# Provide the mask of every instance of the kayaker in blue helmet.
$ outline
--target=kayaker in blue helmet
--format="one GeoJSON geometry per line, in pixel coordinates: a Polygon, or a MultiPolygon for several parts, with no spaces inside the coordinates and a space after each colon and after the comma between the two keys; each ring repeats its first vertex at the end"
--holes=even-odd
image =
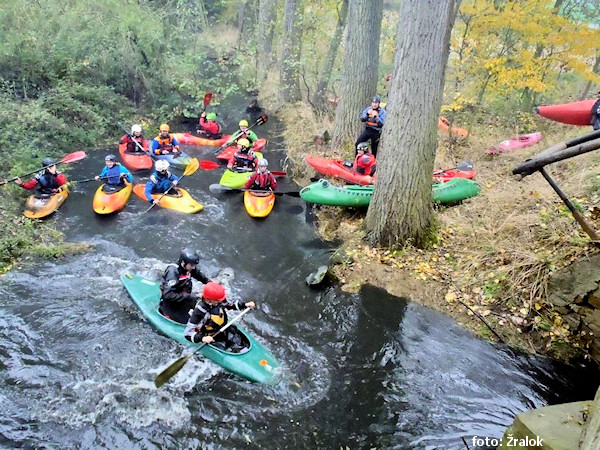
{"type": "Polygon", "coordinates": [[[116,186],[125,186],[124,182],[125,178],[130,184],[133,180],[133,177],[130,171],[122,165],[116,162],[116,158],[115,155],[110,154],[105,157],[105,166],[99,175],[95,177],[96,180],[105,179],[105,183],[109,186],[115,187],[116,186]]]}
{"type": "Polygon", "coordinates": [[[168,171],[170,165],[168,161],[164,160],[157,160],[155,163],[156,172],[151,175],[149,180],[146,184],[145,189],[145,195],[148,202],[158,204],[158,199],[153,199],[152,194],[162,194],[177,186],[179,178],[168,171]]]}
{"type": "Polygon", "coordinates": [[[199,298],[192,293],[192,278],[193,278],[205,284],[210,281],[208,277],[200,271],[197,267],[200,258],[196,251],[184,248],[181,252],[177,265],[169,265],[166,269],[162,277],[160,288],[161,292],[161,299],[159,308],[159,312],[170,319],[183,324],[187,323],[190,317],[189,313],[195,306],[199,298]]]}
{"type": "Polygon", "coordinates": [[[216,334],[219,330],[227,324],[227,318],[226,309],[234,309],[241,310],[245,308],[254,309],[256,305],[254,301],[243,302],[227,300],[225,289],[221,284],[211,281],[204,286],[202,301],[197,304],[187,324],[184,334],[185,338],[192,342],[211,344],[230,351],[240,351],[243,347],[243,342],[239,331],[233,326],[228,327],[223,333],[216,334]]]}
{"type": "Polygon", "coordinates": [[[371,140],[371,147],[373,155],[376,157],[381,131],[385,121],[386,113],[384,109],[380,106],[381,100],[381,96],[377,95],[372,98],[371,106],[365,108],[360,115],[360,120],[365,123],[365,128],[358,138],[355,143],[355,147],[356,149],[359,143],[371,140]]]}

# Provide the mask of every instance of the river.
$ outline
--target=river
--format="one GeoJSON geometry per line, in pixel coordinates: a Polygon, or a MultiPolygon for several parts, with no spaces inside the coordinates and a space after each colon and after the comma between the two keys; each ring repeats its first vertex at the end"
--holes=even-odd
{"type": "MultiPolygon", "coordinates": [[[[311,212],[300,198],[278,197],[272,214],[264,220],[251,219],[244,210],[241,194],[212,195],[207,186],[218,181],[222,170],[198,171],[181,183],[206,207],[202,212],[190,216],[157,207],[142,215],[148,205],[133,195],[126,209],[115,217],[97,217],[90,206],[95,183],[80,184],[53,219],[70,240],[94,243],[94,251],[62,259],[31,263],[0,277],[0,406],[0,447],[9,448],[336,448],[464,448],[461,437],[481,436],[500,437],[517,413],[538,406],[592,398],[598,372],[570,366],[477,339],[446,316],[405,299],[396,298],[368,285],[357,295],[343,293],[333,285],[317,290],[307,287],[304,278],[328,260],[332,247],[317,237],[311,212]],[[183,246],[199,249],[203,271],[224,281],[233,296],[258,300],[259,308],[243,318],[244,326],[278,358],[284,369],[284,379],[275,387],[253,384],[225,372],[212,363],[196,357],[164,388],[154,388],[153,377],[182,351],[181,346],[156,333],[139,314],[119,280],[119,273],[130,270],[157,279],[168,263],[175,262],[183,246]]],[[[73,167],[70,178],[87,178],[101,171],[106,150],[97,150],[73,167]]],[[[280,124],[273,118],[256,132],[269,140],[269,148],[282,148],[280,124]]],[[[184,147],[192,156],[216,161],[211,148],[184,147]]],[[[285,153],[266,149],[272,170],[280,170],[285,153]]],[[[283,190],[295,188],[292,180],[281,180],[283,190]]]]}

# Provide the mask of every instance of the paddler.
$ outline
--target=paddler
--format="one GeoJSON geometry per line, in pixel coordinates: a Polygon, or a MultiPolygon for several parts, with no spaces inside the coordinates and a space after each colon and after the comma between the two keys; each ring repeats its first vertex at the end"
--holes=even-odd
{"type": "Polygon", "coordinates": [[[237,145],[238,149],[230,159],[227,166],[229,170],[238,171],[254,171],[258,164],[258,159],[250,148],[250,143],[248,139],[242,138],[237,141],[237,145]]]}
{"type": "Polygon", "coordinates": [[[266,190],[275,191],[277,187],[277,183],[274,177],[268,169],[268,161],[263,158],[259,160],[258,165],[257,171],[252,175],[246,183],[245,186],[246,189],[259,190],[266,190]]]}
{"type": "Polygon", "coordinates": [[[386,112],[380,105],[381,101],[381,97],[377,95],[372,98],[371,106],[365,108],[360,115],[360,120],[365,123],[365,128],[356,141],[355,146],[357,147],[359,143],[371,140],[371,146],[373,155],[376,157],[382,128],[385,122],[386,112]]]}
{"type": "Polygon", "coordinates": [[[362,175],[367,175],[371,176],[375,173],[376,167],[376,160],[373,154],[369,151],[368,143],[362,142],[357,145],[357,155],[354,162],[353,166],[353,170],[362,175]]]}
{"type": "Polygon", "coordinates": [[[119,141],[119,144],[127,143],[126,151],[129,153],[145,153],[140,147],[144,148],[144,139],[141,125],[137,124],[133,124],[131,128],[131,134],[127,134],[123,135],[119,141]],[[139,146],[135,143],[138,142],[139,146]]]}
{"type": "Polygon", "coordinates": [[[179,144],[175,137],[171,136],[170,132],[170,128],[168,124],[164,123],[159,126],[159,135],[153,139],[151,149],[153,154],[157,155],[168,154],[175,154],[180,153],[179,144]]]}
{"type": "Polygon", "coordinates": [[[119,186],[124,187],[125,183],[124,182],[125,178],[130,184],[133,180],[133,177],[130,171],[125,167],[119,163],[117,163],[115,155],[110,154],[105,157],[105,166],[100,174],[95,177],[96,180],[105,179],[106,185],[114,187],[119,186]]]}
{"type": "Polygon", "coordinates": [[[66,177],[61,173],[57,171],[56,164],[52,158],[47,157],[42,160],[42,170],[35,175],[30,181],[24,183],[19,177],[15,181],[16,184],[27,190],[35,190],[34,194],[36,198],[46,198],[58,192],[59,188],[67,183],[66,177]]]}
{"type": "Polygon", "coordinates": [[[206,113],[206,111],[203,111],[200,116],[199,122],[199,126],[197,130],[198,136],[204,137],[208,139],[220,139],[222,136],[222,128],[216,121],[217,116],[215,112],[206,113]]]}
{"type": "Polygon", "coordinates": [[[177,186],[179,178],[168,171],[170,165],[168,161],[164,160],[157,160],[155,163],[156,172],[151,175],[149,180],[146,184],[145,189],[145,195],[148,202],[159,204],[158,199],[153,199],[152,194],[162,194],[177,186]]]}
{"type": "Polygon", "coordinates": [[[216,333],[227,324],[227,316],[226,309],[234,309],[241,310],[247,308],[254,309],[257,305],[252,301],[244,302],[227,300],[225,289],[221,284],[210,281],[204,287],[201,301],[196,305],[187,324],[184,334],[185,338],[192,342],[211,344],[230,351],[240,351],[243,347],[243,342],[239,331],[233,326],[228,327],[223,333],[216,333]]]}
{"type": "Polygon", "coordinates": [[[177,265],[169,265],[166,269],[162,277],[160,288],[161,292],[161,299],[159,308],[159,312],[165,316],[175,321],[183,324],[187,323],[190,317],[190,313],[198,301],[198,297],[192,293],[192,278],[196,279],[204,284],[209,283],[209,278],[200,271],[197,267],[200,258],[197,252],[186,248],[181,251],[177,265]]]}

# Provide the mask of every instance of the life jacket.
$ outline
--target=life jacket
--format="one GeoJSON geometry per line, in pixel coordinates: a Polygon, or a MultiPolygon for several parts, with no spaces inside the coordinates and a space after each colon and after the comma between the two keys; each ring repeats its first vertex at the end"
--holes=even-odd
{"type": "MultiPolygon", "coordinates": [[[[366,124],[366,125],[379,128],[380,126],[381,125],[377,122],[367,119],[366,124]]],[[[377,107],[377,111],[380,111],[379,107],[378,109],[377,107]]]]}
{"type": "Polygon", "coordinates": [[[168,181],[170,185],[171,172],[167,170],[164,174],[160,172],[155,172],[150,176],[150,180],[154,185],[158,186],[165,183],[165,181],[168,181]]]}
{"type": "Polygon", "coordinates": [[[170,135],[166,138],[162,138],[160,135],[154,138],[159,144],[158,148],[159,153],[172,152],[174,147],[173,143],[173,139],[171,135],[169,134],[170,135]]]}
{"type": "Polygon", "coordinates": [[[273,188],[272,183],[272,176],[268,170],[263,173],[258,172],[254,178],[253,183],[250,189],[264,189],[273,188]]]}
{"type": "Polygon", "coordinates": [[[204,118],[201,117],[199,121],[200,129],[203,135],[211,139],[218,139],[222,137],[222,133],[221,126],[216,122],[209,122],[204,118]]]}
{"type": "Polygon", "coordinates": [[[143,143],[144,139],[143,136],[135,137],[133,137],[127,136],[127,146],[126,151],[132,153],[139,153],[143,151],[134,143],[137,141],[143,149],[143,143]]]}
{"type": "Polygon", "coordinates": [[[242,151],[237,151],[234,155],[234,167],[243,168],[254,169],[256,166],[256,158],[253,151],[249,151],[246,153],[240,152],[242,151]]]}
{"type": "Polygon", "coordinates": [[[371,154],[364,154],[362,155],[358,155],[355,159],[354,165],[353,169],[358,173],[364,175],[372,175],[374,171],[373,169],[376,163],[375,157],[371,154]],[[364,156],[370,156],[370,161],[366,163],[362,161],[364,156]]]}
{"type": "Polygon", "coordinates": [[[107,184],[112,185],[124,184],[123,183],[120,174],[120,163],[115,163],[111,168],[107,168],[106,176],[108,177],[107,180],[107,184]]]}
{"type": "MultiPolygon", "coordinates": [[[[177,271],[177,279],[174,285],[169,285],[169,288],[176,292],[181,293],[188,294],[192,292],[193,285],[192,282],[191,273],[186,271],[180,266],[176,266],[172,264],[167,268],[176,267],[177,271]]],[[[163,279],[160,286],[161,294],[166,290],[168,281],[165,279],[167,272],[165,269],[165,274],[163,275],[163,279]]]]}
{"type": "Polygon", "coordinates": [[[35,177],[37,184],[36,190],[39,195],[45,196],[53,194],[53,190],[58,189],[60,186],[57,180],[57,176],[61,173],[57,171],[54,175],[48,171],[46,169],[45,171],[37,173],[35,177]]]}
{"type": "Polygon", "coordinates": [[[227,317],[226,313],[225,308],[218,305],[214,306],[210,306],[204,303],[199,307],[200,310],[205,312],[205,318],[206,320],[201,330],[204,335],[213,335],[221,329],[227,322],[227,317]]]}

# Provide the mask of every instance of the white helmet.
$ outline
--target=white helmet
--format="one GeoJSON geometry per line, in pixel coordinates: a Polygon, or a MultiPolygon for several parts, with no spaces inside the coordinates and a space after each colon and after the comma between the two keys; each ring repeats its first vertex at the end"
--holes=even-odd
{"type": "Polygon", "coordinates": [[[131,132],[132,134],[138,132],[138,133],[142,133],[142,127],[138,124],[134,124],[131,128],[131,132]]]}
{"type": "Polygon", "coordinates": [[[258,165],[258,166],[262,166],[267,167],[268,165],[268,160],[267,160],[263,158],[259,160],[258,165]]]}
{"type": "Polygon", "coordinates": [[[155,167],[157,171],[162,172],[167,171],[170,165],[168,161],[164,160],[157,160],[155,163],[155,167]]]}

